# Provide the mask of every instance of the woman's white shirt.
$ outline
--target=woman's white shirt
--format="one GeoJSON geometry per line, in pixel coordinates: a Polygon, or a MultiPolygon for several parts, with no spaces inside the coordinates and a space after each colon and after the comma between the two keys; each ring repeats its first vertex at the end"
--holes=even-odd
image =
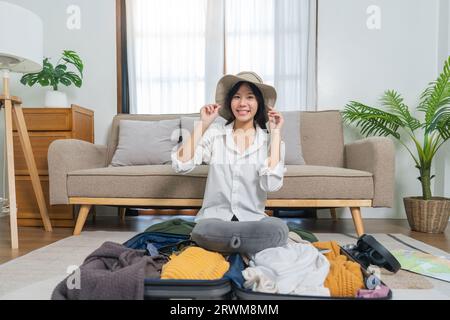
{"type": "Polygon", "coordinates": [[[266,216],[264,211],[267,198],[267,192],[277,191],[282,187],[284,174],[286,170],[284,162],[285,156],[285,146],[282,140],[280,146],[280,162],[271,170],[268,165],[268,154],[270,143],[270,135],[264,130],[257,126],[254,142],[242,153],[238,150],[233,137],[233,128],[234,122],[227,125],[223,123],[213,123],[204,133],[199,141],[192,159],[186,162],[181,162],[177,157],[178,146],[171,152],[172,168],[178,173],[185,174],[191,171],[198,165],[203,163],[209,165],[209,169],[202,207],[196,217],[196,221],[205,218],[217,218],[228,221],[232,218],[233,214],[241,221],[252,221],[259,220],[266,216]]]}

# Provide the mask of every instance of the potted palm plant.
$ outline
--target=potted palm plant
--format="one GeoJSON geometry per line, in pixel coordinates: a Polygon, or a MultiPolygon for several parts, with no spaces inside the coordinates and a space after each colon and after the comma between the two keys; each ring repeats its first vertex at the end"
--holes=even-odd
{"type": "Polygon", "coordinates": [[[343,111],[343,118],[346,124],[352,124],[359,128],[362,134],[366,136],[375,135],[390,136],[398,140],[411,156],[419,173],[418,179],[422,185],[422,197],[404,197],[404,204],[409,224],[413,230],[430,233],[440,233],[444,231],[448,222],[450,210],[450,199],[432,196],[431,187],[431,181],[435,175],[431,176],[431,169],[434,157],[443,144],[450,138],[450,55],[445,62],[443,70],[436,81],[431,82],[421,95],[417,110],[424,114],[424,120],[421,121],[411,114],[409,108],[404,102],[400,94],[393,90],[386,91],[381,99],[382,108],[371,107],[356,101],[348,102],[343,111]],[[406,140],[412,141],[414,147],[408,147],[406,140]]]}
{"type": "Polygon", "coordinates": [[[84,66],[82,61],[75,51],[68,50],[64,50],[62,56],[55,67],[50,61],[48,57],[43,60],[43,68],[40,72],[25,74],[20,81],[23,85],[33,86],[37,83],[44,87],[49,86],[53,89],[46,92],[45,103],[46,107],[64,107],[68,106],[67,97],[66,93],[59,91],[59,85],[62,84],[66,86],[73,84],[78,88],[82,86],[83,70],[84,66]],[[73,66],[76,70],[71,71],[68,67],[73,66]]]}

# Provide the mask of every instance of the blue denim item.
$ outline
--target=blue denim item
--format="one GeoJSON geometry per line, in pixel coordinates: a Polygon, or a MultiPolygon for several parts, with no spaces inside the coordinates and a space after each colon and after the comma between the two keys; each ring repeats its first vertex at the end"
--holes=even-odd
{"type": "Polygon", "coordinates": [[[154,256],[159,255],[159,251],[158,250],[152,243],[148,242],[147,245],[146,249],[149,256],[154,256]]]}
{"type": "Polygon", "coordinates": [[[147,243],[151,243],[156,249],[159,249],[166,246],[175,244],[185,240],[189,240],[189,236],[182,235],[168,234],[156,232],[147,232],[149,233],[144,232],[137,235],[131,239],[125,242],[123,245],[129,248],[140,250],[147,250],[147,243]]]}
{"type": "Polygon", "coordinates": [[[224,278],[230,279],[229,280],[240,288],[244,287],[243,286],[244,281],[245,281],[243,277],[242,272],[244,269],[244,263],[242,258],[239,253],[235,253],[231,255],[230,255],[228,259],[230,266],[229,270],[225,273],[224,278]]]}

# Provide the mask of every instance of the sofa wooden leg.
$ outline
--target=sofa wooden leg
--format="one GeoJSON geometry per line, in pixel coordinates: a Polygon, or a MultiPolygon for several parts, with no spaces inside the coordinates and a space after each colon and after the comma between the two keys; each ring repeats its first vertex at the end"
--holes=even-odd
{"type": "Polygon", "coordinates": [[[82,205],[80,208],[76,224],[73,234],[74,235],[80,235],[81,232],[83,228],[88,215],[92,205],[82,205]]]}
{"type": "Polygon", "coordinates": [[[120,219],[121,221],[125,221],[126,209],[126,207],[119,207],[119,213],[120,219]]]}
{"type": "Polygon", "coordinates": [[[337,221],[338,219],[337,220],[336,208],[330,208],[330,213],[333,221],[337,221]]]}
{"type": "Polygon", "coordinates": [[[95,222],[96,220],[96,206],[93,205],[91,209],[92,213],[92,221],[95,222]]]}
{"type": "Polygon", "coordinates": [[[358,237],[364,234],[364,229],[363,222],[362,220],[360,207],[350,207],[351,212],[353,220],[356,230],[358,237]]]}

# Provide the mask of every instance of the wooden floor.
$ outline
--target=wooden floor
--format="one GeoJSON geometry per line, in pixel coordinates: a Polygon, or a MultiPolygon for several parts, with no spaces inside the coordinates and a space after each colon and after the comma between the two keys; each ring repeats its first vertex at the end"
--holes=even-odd
{"type": "MultiPolygon", "coordinates": [[[[52,243],[71,235],[73,230],[70,228],[54,228],[52,233],[45,232],[42,228],[32,227],[19,227],[19,250],[11,250],[10,245],[9,217],[0,217],[0,263],[3,263],[34,250],[52,243]]],[[[450,253],[450,228],[447,228],[445,233],[441,234],[428,234],[411,231],[406,220],[376,219],[364,219],[366,233],[400,233],[421,241],[441,249],[450,253]]],[[[98,216],[94,222],[90,216],[83,230],[126,231],[133,231],[140,232],[146,229],[151,223],[152,216],[145,216],[127,217],[124,222],[120,221],[119,217],[109,216],[98,216]]],[[[301,219],[301,227],[316,233],[354,233],[354,228],[353,223],[351,219],[343,219],[336,221],[325,219],[301,219]]]]}

